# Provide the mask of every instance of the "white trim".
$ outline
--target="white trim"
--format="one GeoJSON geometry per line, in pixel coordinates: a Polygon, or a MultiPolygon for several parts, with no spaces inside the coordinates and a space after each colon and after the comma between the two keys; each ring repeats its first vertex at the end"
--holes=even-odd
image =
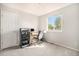
{"type": "Polygon", "coordinates": [[[65,45],[59,44],[61,43],[51,42],[53,43],[46,41],[47,42],[51,44],[54,44],[65,48],[73,50],[79,52],[79,49],[73,48],[65,45]]]}

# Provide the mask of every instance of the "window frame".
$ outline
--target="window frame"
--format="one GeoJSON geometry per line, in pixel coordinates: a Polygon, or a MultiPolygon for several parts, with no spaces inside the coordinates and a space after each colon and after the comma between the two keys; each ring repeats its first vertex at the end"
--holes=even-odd
{"type": "MultiPolygon", "coordinates": [[[[62,32],[63,31],[63,27],[64,23],[63,19],[61,15],[57,16],[60,17],[62,22],[61,26],[61,30],[49,30],[48,27],[48,23],[49,25],[48,20],[50,19],[47,19],[47,32],[62,32]]],[[[48,16],[48,18],[50,17],[52,16],[48,16]]],[[[53,16],[55,16],[54,14],[53,16]]]]}

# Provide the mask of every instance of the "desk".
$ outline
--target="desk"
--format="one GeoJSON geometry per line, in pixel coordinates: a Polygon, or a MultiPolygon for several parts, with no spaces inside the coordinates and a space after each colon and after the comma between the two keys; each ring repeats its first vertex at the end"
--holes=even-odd
{"type": "Polygon", "coordinates": [[[37,32],[31,32],[30,35],[30,44],[36,43],[38,40],[37,38],[38,34],[37,32]]]}

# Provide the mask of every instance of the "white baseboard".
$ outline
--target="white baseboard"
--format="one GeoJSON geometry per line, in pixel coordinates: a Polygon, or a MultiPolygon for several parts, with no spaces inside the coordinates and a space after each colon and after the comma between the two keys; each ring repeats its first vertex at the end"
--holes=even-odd
{"type": "Polygon", "coordinates": [[[63,44],[63,45],[59,43],[53,42],[51,42],[45,41],[51,44],[56,44],[54,45],[60,46],[66,48],[79,52],[79,49],[74,48],[67,46],[63,44]]]}

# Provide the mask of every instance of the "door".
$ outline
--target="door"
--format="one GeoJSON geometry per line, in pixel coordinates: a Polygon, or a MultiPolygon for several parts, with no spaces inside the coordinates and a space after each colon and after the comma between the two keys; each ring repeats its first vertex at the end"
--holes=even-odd
{"type": "Polygon", "coordinates": [[[17,14],[13,12],[5,10],[2,10],[1,17],[1,47],[2,49],[10,47],[17,45],[18,37],[18,33],[17,30],[18,32],[17,19],[17,14]]]}

